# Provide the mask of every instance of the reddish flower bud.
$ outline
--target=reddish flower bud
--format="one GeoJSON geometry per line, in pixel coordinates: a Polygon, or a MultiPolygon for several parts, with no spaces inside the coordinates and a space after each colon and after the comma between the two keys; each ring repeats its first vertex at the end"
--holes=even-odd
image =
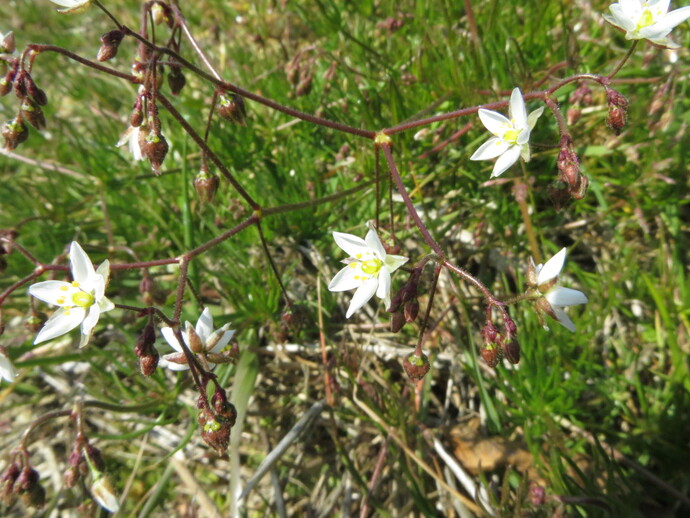
{"type": "Polygon", "coordinates": [[[246,117],[246,108],[244,100],[241,96],[234,94],[228,95],[224,94],[220,94],[217,109],[220,116],[224,119],[244,126],[246,117]]]}
{"type": "Polygon", "coordinates": [[[514,337],[507,340],[502,343],[502,348],[504,356],[506,357],[511,364],[518,364],[520,359],[520,345],[516,338],[514,337]]]}
{"type": "Polygon", "coordinates": [[[14,80],[17,74],[17,66],[15,66],[10,69],[0,81],[0,96],[4,96],[8,94],[12,89],[14,80]]]}
{"type": "Polygon", "coordinates": [[[80,477],[80,472],[74,467],[70,467],[63,473],[63,482],[66,488],[70,488],[74,487],[78,481],[80,477]]]}
{"type": "Polygon", "coordinates": [[[46,120],[42,110],[36,103],[27,98],[22,103],[20,107],[20,115],[22,119],[26,121],[38,130],[44,128],[46,124],[46,120]]]}
{"type": "Polygon", "coordinates": [[[295,93],[297,97],[308,95],[311,91],[313,83],[313,76],[311,72],[305,75],[296,86],[295,93]]]}
{"type": "Polygon", "coordinates": [[[546,493],[544,487],[539,485],[534,484],[530,487],[529,492],[529,498],[533,506],[540,506],[544,504],[546,500],[546,493]]]}
{"type": "Polygon", "coordinates": [[[391,332],[395,333],[399,332],[406,323],[406,319],[404,313],[399,311],[394,311],[391,316],[391,332]]]}
{"type": "Polygon", "coordinates": [[[160,168],[169,148],[168,144],[164,136],[160,132],[152,128],[145,132],[143,125],[139,132],[139,145],[143,157],[149,159],[152,169],[155,174],[160,174],[160,168]]]}
{"type": "Polygon", "coordinates": [[[145,327],[138,339],[134,351],[139,360],[140,371],[146,376],[151,376],[155,371],[159,361],[159,355],[153,345],[156,339],[155,330],[153,325],[150,321],[145,327]]]}
{"type": "Polygon", "coordinates": [[[497,346],[493,344],[489,344],[481,349],[480,352],[482,357],[486,363],[490,368],[494,368],[498,363],[501,357],[501,350],[497,346]]]}
{"type": "Polygon", "coordinates": [[[186,79],[180,67],[171,67],[170,71],[167,78],[168,84],[172,94],[176,96],[180,93],[186,84],[186,79]]]}
{"type": "Polygon", "coordinates": [[[5,53],[12,54],[16,49],[15,38],[14,33],[11,31],[4,35],[0,34],[0,53],[5,53]]]}
{"type": "Polygon", "coordinates": [[[201,434],[202,438],[206,443],[217,451],[219,455],[224,455],[229,443],[231,428],[235,424],[237,413],[234,406],[228,402],[214,404],[215,416],[206,410],[202,410],[199,414],[199,423],[201,427],[201,434]]]}
{"type": "Polygon", "coordinates": [[[417,299],[413,299],[407,303],[404,308],[405,321],[410,323],[415,321],[418,315],[419,309],[419,303],[417,299]]]}
{"type": "Polygon", "coordinates": [[[578,108],[570,108],[567,110],[566,117],[568,125],[572,125],[579,121],[581,117],[581,110],[578,108]]]}
{"type": "Polygon", "coordinates": [[[430,364],[427,356],[424,353],[420,356],[414,353],[404,359],[403,366],[409,378],[414,381],[418,381],[424,378],[430,369],[430,364]]]}
{"type": "Polygon", "coordinates": [[[14,92],[19,99],[23,99],[27,97],[28,93],[28,83],[27,78],[30,78],[29,74],[24,70],[20,70],[17,74],[13,82],[14,92]]]}
{"type": "Polygon", "coordinates": [[[193,183],[195,189],[202,203],[212,202],[219,187],[219,180],[218,176],[203,169],[195,176],[193,183]]]}
{"type": "Polygon", "coordinates": [[[28,129],[19,115],[13,119],[4,123],[2,127],[2,135],[4,139],[4,145],[6,149],[11,151],[27,140],[29,134],[28,129]]]}
{"type": "Polygon", "coordinates": [[[120,43],[121,43],[125,35],[124,30],[116,29],[103,34],[100,39],[101,39],[102,45],[98,51],[97,60],[102,62],[107,61],[115,57],[118,51],[120,43]]]}
{"type": "Polygon", "coordinates": [[[21,472],[21,470],[18,464],[12,461],[0,477],[0,500],[4,505],[9,506],[13,504],[15,499],[14,486],[21,472]]]}
{"type": "Polygon", "coordinates": [[[616,135],[619,135],[625,126],[627,117],[627,113],[624,109],[619,107],[612,106],[609,108],[609,112],[607,120],[607,125],[613,130],[616,135]]]}

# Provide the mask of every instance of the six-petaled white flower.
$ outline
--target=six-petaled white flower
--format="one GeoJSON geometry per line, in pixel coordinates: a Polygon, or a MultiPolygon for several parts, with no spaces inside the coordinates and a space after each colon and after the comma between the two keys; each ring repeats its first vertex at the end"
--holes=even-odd
{"type": "Polygon", "coordinates": [[[387,309],[390,305],[391,274],[408,261],[406,257],[387,254],[375,230],[369,230],[364,239],[345,233],[333,232],[333,236],[338,246],[351,256],[343,261],[347,266],[339,271],[331,281],[328,287],[329,291],[338,292],[356,289],[346,314],[346,318],[350,317],[354,312],[364,306],[374,295],[383,300],[387,309]]]}
{"type": "Polygon", "coordinates": [[[534,260],[530,258],[527,275],[528,282],[537,292],[540,297],[536,302],[537,309],[546,313],[572,332],[576,330],[575,325],[562,308],[569,306],[587,303],[588,299],[585,294],[577,290],[557,286],[558,277],[563,267],[566,256],[566,248],[563,248],[543,265],[535,265],[534,260]]]}
{"type": "Polygon", "coordinates": [[[526,162],[530,160],[529,140],[531,131],[544,110],[543,106],[527,115],[526,108],[523,97],[519,88],[515,88],[512,92],[509,107],[509,119],[497,112],[479,108],[478,115],[484,126],[494,135],[476,150],[470,158],[472,160],[486,160],[498,157],[490,177],[498,177],[522,157],[526,162]]]}
{"type": "Polygon", "coordinates": [[[669,39],[668,35],[672,29],[690,17],[690,6],[668,12],[670,0],[622,0],[609,6],[611,13],[602,15],[612,25],[625,31],[625,38],[631,40],[645,39],[657,45],[670,48],[679,48],[680,46],[669,39]]]}
{"type": "MultiPolygon", "coordinates": [[[[226,324],[214,331],[213,318],[209,309],[205,308],[194,328],[189,321],[185,323],[186,328],[182,335],[186,345],[193,353],[203,355],[209,362],[214,363],[214,355],[218,355],[228,344],[235,332],[229,329],[230,324],[226,324]]],[[[187,370],[189,368],[181,345],[177,339],[172,328],[164,326],[161,330],[163,336],[168,343],[176,352],[161,357],[159,365],[175,371],[187,370]]]]}
{"type": "Polygon", "coordinates": [[[114,309],[114,304],[105,297],[105,289],[109,276],[109,263],[106,259],[95,271],[91,261],[78,243],[72,242],[69,253],[72,276],[74,280],[70,283],[62,281],[44,281],[33,285],[28,289],[31,295],[46,302],[60,307],[45,324],[36,337],[34,344],[43,342],[64,334],[81,325],[81,335],[80,347],[85,346],[88,342],[101,313],[114,309]]]}
{"type": "Polygon", "coordinates": [[[5,349],[0,345],[0,379],[4,379],[9,382],[13,382],[18,375],[18,373],[15,367],[7,354],[5,349]]]}
{"type": "Polygon", "coordinates": [[[68,14],[74,14],[79,13],[87,9],[92,2],[92,0],[49,0],[53,3],[62,7],[58,12],[68,14]]]}
{"type": "Polygon", "coordinates": [[[144,160],[139,142],[140,128],[136,127],[130,126],[120,139],[116,145],[116,147],[120,147],[127,145],[130,152],[135,161],[144,160]]]}

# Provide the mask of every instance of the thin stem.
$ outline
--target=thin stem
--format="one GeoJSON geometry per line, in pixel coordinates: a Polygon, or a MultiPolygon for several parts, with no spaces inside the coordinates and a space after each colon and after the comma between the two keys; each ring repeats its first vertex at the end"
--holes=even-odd
{"type": "Polygon", "coordinates": [[[364,182],[362,182],[356,186],[346,190],[319,198],[302,202],[265,208],[261,209],[262,217],[290,212],[304,209],[316,206],[345,197],[362,190],[374,184],[375,180],[371,180],[364,182]]]}
{"type": "Polygon", "coordinates": [[[502,306],[506,304],[494,296],[486,286],[468,272],[461,268],[445,260],[442,265],[452,271],[461,277],[462,279],[471,284],[481,291],[490,306],[502,306]]]}
{"type": "Polygon", "coordinates": [[[435,269],[431,287],[430,290],[429,300],[426,309],[424,318],[420,327],[418,342],[415,351],[415,356],[421,357],[423,353],[423,349],[422,349],[426,336],[425,336],[430,316],[438,280],[441,272],[442,265],[438,264],[435,269]]]}
{"type": "Polygon", "coordinates": [[[173,11],[178,25],[189,41],[192,47],[204,64],[217,80],[221,81],[222,78],[213,66],[208,58],[201,48],[192,34],[186,22],[186,20],[179,8],[180,7],[173,3],[169,5],[173,11]]]}
{"type": "Polygon", "coordinates": [[[380,152],[379,147],[377,144],[375,147],[375,216],[376,228],[379,229],[380,227],[379,211],[380,209],[380,152]]]}
{"type": "Polygon", "coordinates": [[[94,0],[94,5],[95,5],[103,11],[115,24],[120,30],[123,27],[120,23],[111,12],[104,7],[99,0],[94,0]]]}
{"type": "Polygon", "coordinates": [[[133,75],[127,74],[84,58],[70,51],[55,45],[29,44],[26,49],[39,53],[50,51],[64,55],[73,60],[89,67],[100,71],[119,78],[124,79],[133,83],[137,83],[140,81],[133,75]]]}
{"type": "Polygon", "coordinates": [[[614,69],[607,77],[610,80],[617,74],[632,55],[639,41],[635,39],[632,45],[626,54],[614,69]]]}
{"type": "Polygon", "coordinates": [[[262,246],[266,255],[271,268],[277,280],[281,290],[287,306],[291,308],[292,304],[289,296],[287,291],[283,283],[280,275],[271,254],[264,236],[260,221],[257,221],[256,225],[262,246]]]}
{"type": "Polygon", "coordinates": [[[409,195],[402,181],[394,161],[390,144],[383,144],[381,147],[388,162],[391,176],[394,181],[411,217],[415,222],[423,238],[436,254],[442,258],[445,257],[443,251],[433,238],[419,216],[409,195]]]}
{"type": "Polygon", "coordinates": [[[180,270],[179,275],[178,285],[176,293],[175,304],[173,316],[173,322],[177,325],[179,325],[185,288],[190,259],[192,258],[185,254],[179,258],[179,266],[180,270]]]}
{"type": "Polygon", "coordinates": [[[464,5],[471,37],[473,44],[478,48],[480,43],[479,38],[479,34],[471,3],[471,0],[464,0],[464,5]]]}

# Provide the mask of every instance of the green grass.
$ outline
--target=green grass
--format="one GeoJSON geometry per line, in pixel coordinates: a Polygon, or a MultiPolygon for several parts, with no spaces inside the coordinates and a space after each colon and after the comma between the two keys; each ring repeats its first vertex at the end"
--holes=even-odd
{"type": "MultiPolygon", "coordinates": [[[[414,349],[421,320],[391,335],[383,308],[343,319],[351,294],[332,294],[325,288],[346,255],[332,242],[332,230],[362,235],[376,205],[373,185],[333,202],[265,218],[261,226],[290,296],[306,310],[300,329],[286,328],[280,317],[286,307],[254,228],[243,231],[193,261],[189,280],[220,324],[231,321],[242,355],[238,365],[219,366],[215,371],[245,419],[233,429],[232,457],[220,458],[201,441],[196,418],[196,395],[189,375],[158,371],[147,379],[140,374],[133,348],[145,320],[120,310],[103,315],[92,344],[79,351],[74,332],[50,347],[32,347],[35,333],[22,325],[31,310],[25,288],[18,289],[3,305],[5,332],[0,340],[22,374],[16,383],[0,386],[1,469],[30,421],[47,411],[70,409],[78,396],[124,407],[124,411],[89,409],[86,432],[103,454],[119,495],[127,491],[122,516],[204,515],[214,508],[224,517],[234,508],[231,487],[244,486],[263,459],[310,407],[326,396],[317,317],[322,314],[336,400],[286,452],[244,501],[243,514],[304,516],[359,515],[366,494],[370,511],[379,516],[470,516],[456,493],[475,501],[446,471],[428,436],[437,437],[452,451],[454,432],[463,431],[469,418],[480,418],[480,438],[514,439],[531,458],[529,473],[504,464],[473,477],[487,483],[496,515],[565,516],[683,516],[690,509],[669,487],[689,498],[688,409],[690,402],[690,289],[687,278],[689,222],[687,48],[671,63],[669,54],[642,41],[613,86],[630,100],[629,123],[618,138],[606,126],[606,97],[593,85],[593,104],[569,130],[591,185],[585,198],[556,211],[547,191],[557,175],[558,127],[548,109],[532,133],[533,161],[504,173],[507,183],[485,186],[493,164],[468,160],[487,135],[476,116],[430,124],[427,136],[415,141],[415,130],[393,136],[396,162],[426,225],[453,263],[470,271],[501,297],[521,293],[530,250],[521,213],[511,189],[516,178],[529,184],[528,200],[541,253],[548,257],[567,245],[568,257],[561,283],[587,293],[589,304],[568,311],[579,329],[574,335],[551,320],[546,332],[528,303],[511,307],[523,353],[518,369],[503,364],[489,370],[478,355],[485,315],[479,292],[443,272],[430,319],[436,323],[424,347],[433,362],[415,411],[415,390],[402,369],[402,359],[414,349]],[[545,487],[546,503],[534,506],[529,497],[530,483],[545,487]],[[670,85],[659,111],[648,113],[658,87],[670,85]],[[469,133],[430,153],[469,121],[475,123],[469,133]],[[180,448],[188,474],[169,459],[180,448]],[[277,352],[283,343],[302,345],[297,351],[277,352]],[[380,470],[375,467],[381,449],[387,450],[380,470]]],[[[608,2],[471,1],[480,35],[474,45],[462,1],[397,1],[223,2],[210,0],[182,6],[193,33],[225,79],[283,104],[360,128],[378,130],[406,121],[505,98],[487,92],[530,91],[553,65],[566,62],[544,85],[578,72],[608,73],[627,51],[629,43],[600,17],[608,2]],[[312,79],[310,93],[298,96],[285,71],[293,58],[312,79]],[[390,16],[403,23],[391,33],[382,23],[390,16]]],[[[200,151],[161,107],[163,131],[172,147],[159,178],[114,145],[127,126],[136,88],[49,52],[36,57],[32,76],[48,95],[47,126],[15,151],[30,163],[0,155],[0,229],[16,228],[20,245],[48,264],[77,239],[96,263],[169,258],[207,242],[252,213],[224,179],[212,205],[201,206],[190,183],[200,166],[200,151]],[[41,166],[40,161],[62,166],[62,173],[41,166]]],[[[305,202],[363,184],[374,177],[374,146],[367,140],[304,122],[249,101],[246,128],[214,119],[208,145],[262,207],[305,202]]],[[[110,22],[96,7],[78,16],[59,16],[44,2],[16,2],[0,30],[14,29],[20,51],[28,43],[58,44],[92,60],[110,22]]],[[[74,438],[67,418],[37,430],[31,456],[48,494],[46,512],[70,513],[89,496],[87,490],[57,487],[74,438]]],[[[202,133],[214,88],[187,72],[187,85],[173,104],[202,133]]],[[[115,302],[143,306],[140,270],[113,272],[107,295],[115,302]]],[[[415,261],[430,251],[397,200],[393,214],[403,254],[415,261]]],[[[157,307],[171,317],[179,269],[152,267],[157,307]]],[[[0,277],[0,292],[31,272],[31,263],[14,251],[0,277]]],[[[123,23],[136,28],[139,1],[108,3],[123,23]]],[[[126,39],[111,66],[128,73],[136,45],[126,39]]],[[[181,319],[196,322],[201,309],[188,289],[181,319]]],[[[16,100],[10,94],[0,100],[0,118],[14,117],[16,100]]],[[[428,265],[421,284],[421,315],[425,311],[432,270],[428,265]]],[[[686,23],[671,34],[685,48],[690,38],[686,23]]],[[[556,93],[565,112],[573,85],[556,93]]],[[[201,65],[185,40],[181,54],[201,65]]],[[[25,509],[19,504],[1,512],[21,517],[25,509]]],[[[387,226],[390,214],[384,199],[381,215],[387,226]]],[[[399,287],[408,275],[399,271],[393,282],[399,287]]],[[[169,352],[159,335],[158,350],[169,352]]]]}

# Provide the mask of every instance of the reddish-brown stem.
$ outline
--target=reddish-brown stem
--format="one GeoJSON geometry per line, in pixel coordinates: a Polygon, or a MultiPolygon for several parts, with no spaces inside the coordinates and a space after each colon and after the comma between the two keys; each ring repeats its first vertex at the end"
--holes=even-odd
{"type": "Polygon", "coordinates": [[[394,161],[390,144],[382,144],[381,147],[388,163],[390,171],[391,177],[395,183],[400,194],[407,208],[408,212],[414,221],[424,240],[440,258],[444,257],[443,251],[433,238],[421,219],[415,208],[403,183],[394,161]]]}
{"type": "Polygon", "coordinates": [[[415,356],[421,357],[423,353],[423,347],[426,337],[426,330],[428,325],[439,276],[441,271],[442,265],[438,264],[435,269],[430,290],[428,303],[426,308],[425,315],[420,327],[418,342],[415,351],[415,356]]]}
{"type": "Polygon", "coordinates": [[[375,147],[375,216],[376,228],[379,229],[380,227],[380,152],[379,147],[377,144],[375,147]]]}
{"type": "Polygon", "coordinates": [[[634,40],[632,46],[610,74],[606,77],[610,80],[617,74],[632,55],[639,41],[640,40],[634,40]]]}
{"type": "Polygon", "coordinates": [[[142,314],[147,313],[150,315],[155,315],[169,326],[173,326],[174,322],[165,315],[162,311],[157,308],[151,306],[145,307],[140,307],[123,304],[116,303],[115,308],[131,311],[142,314]]]}
{"type": "Polygon", "coordinates": [[[445,260],[442,265],[455,273],[467,282],[473,285],[481,291],[490,306],[503,306],[504,302],[495,297],[486,286],[468,272],[461,268],[445,260]]]}
{"type": "Polygon", "coordinates": [[[477,48],[480,43],[479,38],[479,34],[471,3],[471,0],[464,0],[464,5],[471,37],[473,43],[477,48]]]}
{"type": "Polygon", "coordinates": [[[134,75],[127,74],[93,61],[84,58],[75,53],[55,45],[29,44],[26,49],[39,53],[49,51],[55,52],[63,55],[86,66],[119,78],[124,79],[133,83],[139,83],[138,79],[134,75]]]}

